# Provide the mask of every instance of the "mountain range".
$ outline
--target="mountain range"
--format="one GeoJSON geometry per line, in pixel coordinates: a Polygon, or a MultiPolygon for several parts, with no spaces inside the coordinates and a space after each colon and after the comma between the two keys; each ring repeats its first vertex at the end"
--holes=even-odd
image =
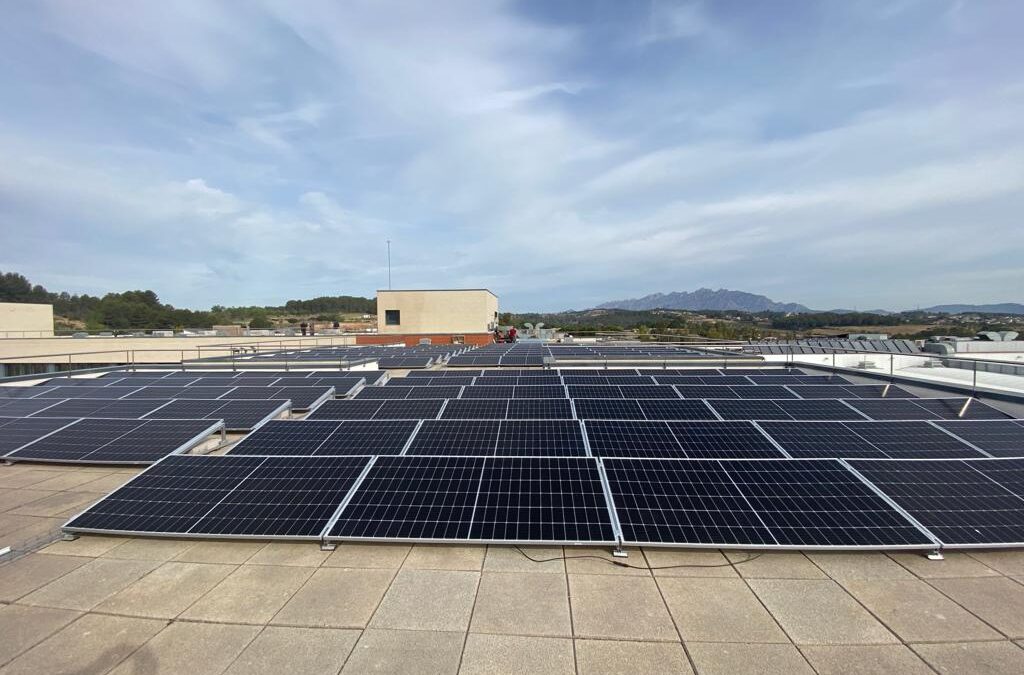
{"type": "MultiPolygon", "coordinates": [[[[614,309],[637,310],[670,309],[696,311],[700,310],[756,312],[787,312],[796,313],[817,311],[798,303],[777,302],[763,295],[725,289],[701,288],[691,292],[656,293],[637,298],[606,302],[596,306],[595,309],[614,309]]],[[[1024,315],[1024,303],[998,303],[994,304],[948,304],[924,308],[918,311],[938,313],[987,313],[1024,315]]],[[[889,314],[894,312],[881,309],[860,311],[864,313],[889,314]]],[[[827,311],[838,313],[849,313],[855,310],[836,309],[827,311]]]]}

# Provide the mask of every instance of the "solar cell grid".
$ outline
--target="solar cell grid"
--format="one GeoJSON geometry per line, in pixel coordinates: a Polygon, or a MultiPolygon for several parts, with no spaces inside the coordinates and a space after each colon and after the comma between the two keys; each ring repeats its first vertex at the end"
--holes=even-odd
{"type": "Polygon", "coordinates": [[[230,454],[235,455],[270,455],[274,454],[293,455],[315,455],[321,444],[337,429],[341,422],[332,420],[318,421],[303,420],[299,421],[283,420],[272,420],[255,430],[231,449],[230,454]]]}
{"type": "Polygon", "coordinates": [[[28,459],[34,461],[105,463],[150,463],[180,449],[188,443],[209,435],[218,424],[208,420],[145,420],[81,419],[76,422],[37,440],[8,455],[7,459],[28,459]]]}
{"type": "Polygon", "coordinates": [[[509,404],[509,399],[457,399],[448,401],[442,413],[442,419],[505,419],[509,404]]]}
{"type": "Polygon", "coordinates": [[[696,459],[729,458],[766,459],[781,458],[785,456],[767,437],[750,422],[742,421],[674,421],[667,424],[687,457],[696,459]]]}
{"type": "Polygon", "coordinates": [[[35,414],[47,409],[61,402],[61,399],[0,399],[0,415],[9,416],[27,416],[35,414]]]}
{"type": "Polygon", "coordinates": [[[791,416],[782,409],[775,401],[764,400],[743,399],[745,400],[710,400],[706,402],[714,409],[722,419],[731,420],[792,420],[791,416]]]}
{"type": "Polygon", "coordinates": [[[168,404],[168,400],[147,399],[141,400],[109,400],[87,399],[73,399],[59,402],[55,405],[37,413],[34,417],[96,417],[138,419],[168,404]]]}
{"type": "Polygon", "coordinates": [[[958,437],[996,457],[1019,457],[1024,456],[1024,426],[1020,422],[1009,420],[996,420],[992,421],[943,421],[935,422],[936,425],[954,434],[958,437]]]}
{"type": "Polygon", "coordinates": [[[522,456],[553,457],[586,456],[586,448],[579,422],[572,420],[507,420],[501,422],[495,454],[499,456],[522,456]]]}
{"type": "Polygon", "coordinates": [[[77,421],[73,419],[63,418],[0,418],[0,455],[4,455],[77,421]]]}
{"type": "Polygon", "coordinates": [[[137,390],[141,391],[145,388],[131,387],[115,386],[61,386],[37,390],[38,398],[97,399],[118,399],[128,396],[137,390]]]}
{"type": "Polygon", "coordinates": [[[736,545],[777,545],[775,539],[747,502],[720,463],[712,460],[607,459],[603,461],[623,538],[626,542],[647,544],[736,545]]]}
{"type": "Polygon", "coordinates": [[[663,399],[643,399],[638,401],[645,418],[653,420],[713,420],[717,418],[709,406],[701,400],[663,399]]]}
{"type": "Polygon", "coordinates": [[[330,400],[326,401],[311,412],[306,418],[311,420],[320,419],[336,420],[353,419],[371,419],[383,405],[384,401],[360,399],[330,400]]]}
{"type": "Polygon", "coordinates": [[[936,536],[947,547],[978,546],[1024,543],[1024,500],[974,467],[986,462],[1015,462],[1019,460],[994,459],[969,461],[955,460],[895,461],[891,460],[852,460],[850,464],[889,497],[936,536]]]}
{"type": "Polygon", "coordinates": [[[917,405],[915,400],[905,399],[890,400],[884,399],[860,399],[849,401],[849,405],[864,413],[872,419],[879,420],[926,420],[941,419],[940,415],[927,408],[917,405]]]}
{"type": "Polygon", "coordinates": [[[972,399],[955,399],[921,398],[914,399],[913,403],[929,411],[943,419],[997,420],[1002,419],[1009,419],[1011,416],[985,403],[972,399]]]}
{"type": "Polygon", "coordinates": [[[725,464],[728,474],[779,544],[785,546],[809,547],[850,546],[873,547],[917,546],[932,544],[931,540],[902,515],[838,462],[831,460],[800,460],[785,462],[754,460],[736,460],[725,464]]]}
{"type": "Polygon", "coordinates": [[[506,419],[573,419],[573,412],[572,405],[568,399],[520,399],[510,399],[506,415],[506,419]]]}
{"type": "Polygon", "coordinates": [[[596,457],[685,457],[682,448],[666,422],[650,421],[590,420],[585,423],[586,432],[591,451],[596,457]]]}
{"type": "Polygon", "coordinates": [[[679,395],[685,399],[736,399],[740,397],[731,387],[725,386],[689,385],[675,385],[674,387],[679,395]]]}
{"type": "Polygon", "coordinates": [[[795,420],[865,420],[864,416],[838,400],[823,399],[815,400],[782,400],[774,402],[778,408],[795,420]]]}
{"type": "Polygon", "coordinates": [[[399,457],[378,457],[331,530],[329,536],[350,539],[375,539],[464,540],[469,534],[483,469],[484,458],[451,456],[399,457]]]}
{"type": "MultiPolygon", "coordinates": [[[[30,398],[34,398],[38,396],[42,396],[52,391],[58,392],[62,389],[70,389],[70,387],[54,387],[46,386],[28,387],[0,386],[0,403],[10,400],[30,398]]],[[[58,396],[48,396],[52,398],[58,396]]]]}
{"type": "Polygon", "coordinates": [[[641,420],[645,419],[644,414],[638,402],[634,400],[608,399],[575,399],[573,403],[578,419],[621,419],[641,420]]]}
{"type": "Polygon", "coordinates": [[[404,399],[408,398],[411,390],[420,387],[398,387],[384,386],[382,387],[365,387],[355,394],[354,399],[359,400],[373,399],[374,400],[399,399],[404,399]]]}
{"type": "Polygon", "coordinates": [[[469,536],[473,540],[496,541],[575,542],[614,542],[615,538],[596,463],[591,459],[538,457],[534,458],[499,458],[485,460],[469,536]]]}
{"type": "Polygon", "coordinates": [[[461,398],[465,399],[480,398],[497,398],[508,399],[513,398],[514,392],[514,386],[510,385],[506,386],[476,386],[464,387],[462,391],[461,398]]]}
{"type": "Polygon", "coordinates": [[[612,385],[567,385],[566,389],[570,398],[577,399],[623,399],[623,394],[619,387],[612,385]]]}
{"type": "Polygon", "coordinates": [[[644,385],[623,385],[618,387],[622,398],[629,399],[666,399],[679,398],[678,394],[674,388],[670,386],[644,385]]]}
{"type": "Polygon", "coordinates": [[[152,533],[187,533],[194,524],[265,460],[261,457],[168,456],[69,522],[65,528],[74,531],[90,531],[152,533]]]}
{"type": "Polygon", "coordinates": [[[251,429],[268,418],[280,413],[287,405],[287,401],[274,399],[266,400],[236,400],[234,401],[188,399],[172,401],[147,414],[145,419],[201,419],[224,420],[227,431],[245,431],[251,429]]]}
{"type": "Polygon", "coordinates": [[[189,534],[318,538],[369,460],[365,457],[268,457],[190,528],[189,534]]]}
{"type": "Polygon", "coordinates": [[[500,420],[427,420],[422,423],[407,451],[407,455],[493,455],[497,446],[500,426],[500,420]]]}
{"type": "Polygon", "coordinates": [[[513,398],[539,399],[552,398],[566,398],[566,393],[565,387],[560,385],[540,385],[532,386],[526,385],[522,386],[516,385],[513,391],[513,398]]]}
{"type": "Polygon", "coordinates": [[[399,400],[397,401],[385,401],[373,416],[374,419],[416,419],[431,420],[437,418],[444,405],[444,400],[399,400]]]}

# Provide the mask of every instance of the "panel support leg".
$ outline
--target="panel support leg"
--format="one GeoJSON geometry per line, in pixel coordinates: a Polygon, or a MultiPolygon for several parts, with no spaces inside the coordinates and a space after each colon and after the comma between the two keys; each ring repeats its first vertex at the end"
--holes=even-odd
{"type": "Polygon", "coordinates": [[[64,541],[73,541],[78,539],[79,535],[74,533],[64,532],[61,538],[64,541]]]}
{"type": "Polygon", "coordinates": [[[320,550],[327,552],[336,550],[337,546],[335,543],[324,541],[320,541],[320,550]]]}
{"type": "Polygon", "coordinates": [[[927,554],[927,559],[937,561],[945,560],[941,550],[937,548],[927,554]]]}
{"type": "Polygon", "coordinates": [[[620,558],[628,558],[629,555],[628,552],[620,547],[616,547],[612,552],[613,557],[620,558]]]}

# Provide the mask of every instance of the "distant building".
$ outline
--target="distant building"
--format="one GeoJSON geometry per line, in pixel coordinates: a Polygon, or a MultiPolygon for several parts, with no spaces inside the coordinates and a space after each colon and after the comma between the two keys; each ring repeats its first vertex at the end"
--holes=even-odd
{"type": "Polygon", "coordinates": [[[430,289],[426,290],[379,290],[377,296],[377,335],[358,338],[361,344],[373,342],[396,342],[398,337],[407,344],[417,344],[425,338],[436,344],[459,342],[467,344],[485,344],[490,342],[498,320],[498,296],[486,289],[430,289]]]}
{"type": "Polygon", "coordinates": [[[21,303],[0,303],[0,337],[16,338],[21,337],[46,337],[53,336],[54,332],[53,306],[49,304],[21,303]]]}

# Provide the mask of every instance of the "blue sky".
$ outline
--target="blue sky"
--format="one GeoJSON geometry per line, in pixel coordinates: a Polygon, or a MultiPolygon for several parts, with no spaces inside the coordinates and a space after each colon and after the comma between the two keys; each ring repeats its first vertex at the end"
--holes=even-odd
{"type": "Polygon", "coordinates": [[[1024,40],[1024,2],[932,0],[563,2],[321,0],[246,2],[28,2],[0,0],[0,269],[21,272],[52,289],[94,293],[150,287],[176,306],[271,304],[319,295],[372,293],[387,284],[385,240],[392,239],[394,287],[490,287],[511,311],[582,308],[613,299],[706,286],[745,290],[815,307],[908,308],[939,303],[1024,301],[1024,40]]]}

